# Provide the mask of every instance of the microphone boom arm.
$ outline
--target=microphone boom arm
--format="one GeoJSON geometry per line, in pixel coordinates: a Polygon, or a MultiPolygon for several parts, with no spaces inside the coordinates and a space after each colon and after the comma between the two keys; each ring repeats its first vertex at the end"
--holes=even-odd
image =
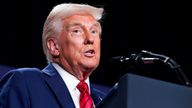
{"type": "Polygon", "coordinates": [[[155,57],[159,57],[160,59],[159,60],[167,65],[176,72],[176,73],[178,77],[181,82],[182,83],[187,86],[192,87],[192,85],[187,77],[181,68],[180,65],[179,65],[172,59],[171,58],[164,55],[157,54],[150,52],[149,52],[145,50],[140,51],[145,54],[147,54],[155,57]]]}

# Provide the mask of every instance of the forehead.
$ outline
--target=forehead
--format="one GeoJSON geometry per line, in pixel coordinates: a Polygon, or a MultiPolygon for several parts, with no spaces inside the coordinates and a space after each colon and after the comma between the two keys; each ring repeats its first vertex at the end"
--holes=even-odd
{"type": "Polygon", "coordinates": [[[76,24],[80,23],[79,24],[83,23],[90,24],[99,24],[99,23],[94,17],[89,14],[85,13],[78,13],[80,14],[75,14],[68,17],[62,19],[65,24],[70,24],[68,25],[76,23],[76,24]]]}

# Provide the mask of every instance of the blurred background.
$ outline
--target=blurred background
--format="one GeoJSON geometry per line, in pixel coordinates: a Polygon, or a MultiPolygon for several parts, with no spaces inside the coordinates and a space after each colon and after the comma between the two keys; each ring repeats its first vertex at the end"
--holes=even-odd
{"type": "Polygon", "coordinates": [[[176,61],[181,67],[188,78],[192,81],[191,64],[192,59],[190,56],[192,55],[191,38],[191,13],[189,3],[184,1],[179,1],[145,0],[141,2],[137,1],[117,0],[106,1],[102,0],[32,0],[24,1],[16,0],[1,1],[1,15],[0,19],[1,23],[0,54],[0,64],[3,65],[15,68],[26,67],[36,67],[41,69],[47,65],[46,60],[41,47],[41,39],[43,24],[49,12],[56,4],[65,2],[84,3],[99,7],[104,7],[105,11],[104,17],[101,21],[103,27],[102,40],[101,62],[98,68],[91,77],[95,83],[102,84],[109,86],[113,86],[118,81],[120,77],[126,73],[131,72],[159,79],[177,83],[174,72],[162,64],[144,65],[140,64],[138,65],[124,66],[127,68],[123,68],[117,64],[111,64],[110,58],[116,56],[129,56],[134,53],[138,53],[142,50],[147,50],[159,54],[165,55],[176,61]]]}

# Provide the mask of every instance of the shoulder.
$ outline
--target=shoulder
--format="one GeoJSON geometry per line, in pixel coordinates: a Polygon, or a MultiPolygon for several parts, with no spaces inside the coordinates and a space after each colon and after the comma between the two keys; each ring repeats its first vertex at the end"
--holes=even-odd
{"type": "MultiPolygon", "coordinates": [[[[7,107],[9,104],[13,104],[17,107],[24,107],[21,104],[21,103],[26,106],[28,106],[29,105],[25,103],[28,103],[30,99],[29,94],[30,92],[31,94],[31,89],[28,87],[31,87],[33,83],[37,84],[41,79],[40,75],[41,71],[39,69],[35,68],[18,68],[20,69],[15,69],[11,70],[5,74],[3,78],[0,81],[0,104],[1,104],[7,107]],[[39,78],[40,80],[38,80],[39,78]]],[[[32,90],[36,90],[34,89],[38,88],[33,86],[32,90]]]]}
{"type": "Polygon", "coordinates": [[[16,73],[17,74],[17,73],[21,73],[21,74],[35,74],[30,72],[34,72],[37,73],[37,72],[40,72],[41,70],[37,68],[18,68],[18,69],[13,69],[13,70],[9,71],[10,73],[16,73]],[[16,73],[16,72],[18,72],[16,73]]]}
{"type": "Polygon", "coordinates": [[[27,79],[31,79],[38,78],[39,75],[40,77],[41,71],[41,70],[37,68],[18,68],[20,69],[15,69],[11,70],[4,75],[0,81],[0,88],[6,83],[15,83],[19,84],[19,82],[25,81],[27,79]]]}
{"type": "Polygon", "coordinates": [[[4,75],[3,79],[6,77],[10,78],[9,77],[19,76],[23,77],[21,76],[25,76],[25,77],[37,74],[40,74],[41,72],[41,70],[37,68],[17,68],[19,69],[15,69],[11,70],[4,75]]]}

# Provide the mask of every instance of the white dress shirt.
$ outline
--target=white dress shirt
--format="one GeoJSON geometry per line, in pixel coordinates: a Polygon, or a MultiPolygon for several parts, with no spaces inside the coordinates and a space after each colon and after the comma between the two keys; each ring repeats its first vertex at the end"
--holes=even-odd
{"type": "MultiPolygon", "coordinates": [[[[58,72],[62,78],[66,85],[69,91],[71,96],[76,108],[79,108],[80,106],[79,102],[80,100],[80,92],[77,88],[76,86],[77,86],[80,81],[74,76],[68,72],[66,71],[57,64],[56,63],[52,63],[52,64],[58,72]]],[[[88,77],[85,81],[88,85],[90,91],[90,89],[89,79],[88,77]]]]}

